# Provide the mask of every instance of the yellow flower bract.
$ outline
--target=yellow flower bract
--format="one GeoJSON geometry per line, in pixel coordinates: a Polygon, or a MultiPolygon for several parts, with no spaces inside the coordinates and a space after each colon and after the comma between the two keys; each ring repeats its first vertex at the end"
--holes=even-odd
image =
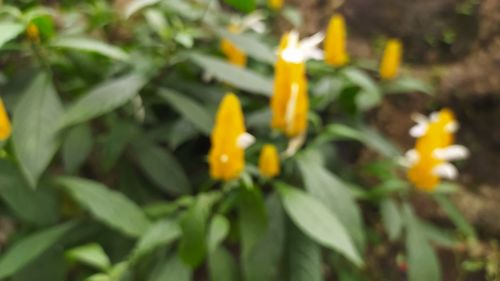
{"type": "MultiPolygon", "coordinates": [[[[241,67],[245,67],[247,62],[247,58],[246,54],[233,43],[229,40],[224,38],[225,39],[222,39],[220,44],[220,48],[222,52],[232,64],[241,67]]],[[[229,32],[234,33],[239,33],[240,31],[237,25],[230,25],[228,29],[229,32]]]]}
{"type": "Polygon", "coordinates": [[[425,134],[418,138],[415,146],[415,150],[418,154],[418,160],[410,168],[407,173],[408,178],[416,187],[425,191],[434,191],[435,187],[440,183],[440,177],[433,171],[436,167],[444,163],[445,161],[436,157],[434,151],[438,149],[447,147],[453,144],[455,135],[446,128],[456,120],[453,114],[449,109],[443,109],[437,113],[435,120],[431,120],[425,133],[425,134]]]}
{"type": "Polygon", "coordinates": [[[346,50],[346,32],[345,21],[342,15],[336,14],[330,20],[327,31],[324,46],[325,62],[331,65],[338,67],[342,66],[348,63],[349,59],[348,54],[346,50]]]}
{"type": "Polygon", "coordinates": [[[40,32],[38,28],[34,23],[30,23],[26,29],[26,34],[29,40],[33,42],[38,43],[40,40],[40,32]]]}
{"type": "Polygon", "coordinates": [[[266,177],[273,177],[277,176],[280,172],[280,161],[278,152],[275,146],[270,144],[266,144],[262,148],[259,159],[259,170],[261,174],[266,177]]]}
{"type": "Polygon", "coordinates": [[[7,113],[3,102],[1,98],[0,101],[0,141],[3,141],[9,138],[11,134],[12,129],[11,128],[11,123],[7,113]]]}
{"type": "Polygon", "coordinates": [[[401,41],[394,39],[390,39],[387,43],[384,51],[379,70],[381,78],[385,80],[390,80],[396,77],[398,73],[400,67],[402,54],[403,49],[401,41]]]}
{"type": "Polygon", "coordinates": [[[285,0],[268,0],[267,3],[268,3],[268,7],[274,10],[279,10],[283,7],[284,1],[285,0]]]}
{"type": "Polygon", "coordinates": [[[305,133],[307,126],[307,118],[309,103],[307,92],[307,81],[305,71],[305,62],[289,62],[283,59],[282,54],[283,50],[286,49],[289,44],[288,34],[285,34],[281,40],[278,59],[275,66],[275,73],[273,93],[271,100],[272,118],[271,127],[283,131],[289,137],[294,137],[305,133]]]}
{"type": "Polygon", "coordinates": [[[227,93],[223,99],[217,112],[214,126],[211,137],[211,148],[209,154],[210,173],[212,178],[228,181],[239,177],[244,168],[245,163],[244,154],[244,148],[238,146],[238,139],[245,131],[244,119],[239,99],[234,93],[227,93]]]}

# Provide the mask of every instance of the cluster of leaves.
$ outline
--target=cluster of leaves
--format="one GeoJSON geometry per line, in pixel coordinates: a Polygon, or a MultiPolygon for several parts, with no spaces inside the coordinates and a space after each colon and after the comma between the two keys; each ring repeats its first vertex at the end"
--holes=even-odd
{"type": "MultiPolygon", "coordinates": [[[[1,94],[13,119],[13,135],[3,146],[0,162],[0,208],[14,228],[0,257],[0,279],[25,280],[76,280],[99,281],[124,280],[191,280],[197,275],[210,276],[210,280],[323,280],[325,264],[343,280],[364,280],[365,254],[373,243],[363,219],[359,201],[380,207],[381,218],[390,241],[405,238],[410,280],[440,280],[439,264],[430,242],[451,247],[458,241],[416,217],[407,199],[410,192],[408,185],[399,175],[394,161],[400,154],[399,150],[363,122],[363,113],[378,105],[385,95],[410,91],[430,92],[429,87],[406,76],[384,84],[377,82],[373,63],[362,62],[337,70],[321,62],[309,62],[311,108],[308,140],[305,147],[294,156],[284,161],[282,175],[274,180],[260,178],[255,165],[260,147],[270,140],[284,150],[286,139],[270,130],[269,98],[272,93],[272,78],[277,38],[271,34],[229,34],[224,28],[234,15],[215,1],[141,0],[111,3],[101,0],[89,1],[63,1],[57,9],[36,6],[38,1],[25,1],[19,6],[0,5],[1,94]],[[257,137],[257,143],[247,151],[247,167],[241,179],[223,184],[209,179],[206,158],[214,114],[221,97],[228,91],[237,91],[242,100],[248,128],[257,137]],[[361,178],[360,171],[350,171],[342,150],[350,142],[357,142],[379,153],[380,158],[366,169],[376,180],[369,184],[361,178]],[[226,62],[217,49],[220,38],[227,38],[251,57],[248,68],[240,68],[226,62]],[[208,75],[217,81],[204,82],[208,75]],[[28,32],[33,25],[38,32],[28,32]]],[[[467,237],[474,237],[474,231],[441,193],[436,198],[467,237]]],[[[254,1],[226,1],[246,13],[256,7],[254,1]]],[[[300,25],[297,11],[287,7],[286,18],[300,25]]],[[[269,21],[273,21],[277,13],[266,11],[269,21]]]]}

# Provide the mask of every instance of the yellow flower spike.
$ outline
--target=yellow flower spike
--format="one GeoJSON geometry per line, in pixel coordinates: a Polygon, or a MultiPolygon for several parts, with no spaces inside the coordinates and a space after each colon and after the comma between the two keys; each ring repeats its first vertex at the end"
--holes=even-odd
{"type": "Polygon", "coordinates": [[[285,0],[268,0],[267,3],[268,3],[268,7],[273,10],[279,10],[283,7],[284,1],[285,0]]]}
{"type": "Polygon", "coordinates": [[[432,114],[429,119],[422,116],[415,127],[411,131],[412,135],[417,137],[415,148],[406,153],[406,159],[409,164],[409,168],[407,174],[409,180],[418,188],[425,191],[432,192],[440,182],[442,177],[451,179],[457,176],[456,168],[447,161],[461,159],[467,157],[468,153],[467,149],[462,146],[453,144],[454,140],[454,133],[458,128],[458,124],[452,112],[448,109],[442,109],[441,111],[432,114]]]}
{"type": "Polygon", "coordinates": [[[340,67],[348,63],[349,59],[348,54],[346,50],[346,32],[345,21],[342,15],[336,13],[330,20],[327,30],[324,46],[325,62],[336,67],[340,67]]]}
{"type": "Polygon", "coordinates": [[[307,129],[307,115],[309,106],[309,102],[307,92],[307,80],[305,70],[305,60],[286,60],[283,55],[286,50],[297,48],[296,37],[293,41],[290,34],[286,34],[281,38],[280,47],[278,51],[279,56],[275,66],[275,73],[273,95],[271,98],[271,103],[272,114],[271,127],[283,131],[289,137],[295,137],[305,133],[307,129]]]}
{"type": "Polygon", "coordinates": [[[9,138],[11,134],[12,128],[11,130],[11,125],[10,120],[6,111],[5,108],[4,104],[1,98],[0,99],[0,141],[3,141],[9,138]]]}
{"type": "Polygon", "coordinates": [[[259,159],[259,170],[262,176],[271,178],[277,176],[280,172],[280,161],[278,152],[275,146],[270,144],[266,144],[262,148],[259,159]]]}
{"type": "MultiPolygon", "coordinates": [[[[235,65],[240,67],[244,67],[246,65],[247,61],[247,57],[245,53],[241,50],[235,46],[235,44],[230,41],[226,38],[222,39],[220,44],[220,48],[223,54],[228,58],[229,62],[235,65]]],[[[239,33],[240,31],[238,27],[238,26],[233,24],[228,27],[229,32],[234,33],[239,33]]]]}
{"type": "Polygon", "coordinates": [[[246,132],[243,115],[239,99],[234,93],[227,93],[223,99],[216,114],[215,123],[211,137],[211,148],[209,154],[210,173],[212,178],[226,181],[238,178],[243,170],[245,165],[244,152],[248,142],[248,138],[252,138],[246,132]]]}
{"type": "Polygon", "coordinates": [[[29,40],[35,43],[39,43],[40,41],[40,32],[38,28],[34,23],[30,23],[26,29],[26,34],[29,40]]]}
{"type": "Polygon", "coordinates": [[[390,80],[396,77],[398,73],[400,67],[402,54],[402,43],[397,39],[390,39],[387,43],[384,51],[379,70],[381,78],[385,80],[390,80]]]}

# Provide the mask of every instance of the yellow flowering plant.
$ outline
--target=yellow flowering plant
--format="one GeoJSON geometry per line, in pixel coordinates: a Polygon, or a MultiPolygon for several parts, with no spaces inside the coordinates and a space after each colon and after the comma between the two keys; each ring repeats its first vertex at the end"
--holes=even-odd
{"type": "Polygon", "coordinates": [[[407,74],[402,43],[396,39],[388,40],[383,55],[362,61],[348,46],[349,18],[333,11],[330,19],[316,33],[306,34],[300,25],[295,30],[283,23],[293,15],[293,3],[282,1],[63,1],[51,7],[29,0],[17,5],[0,5],[2,68],[0,72],[0,211],[0,279],[12,280],[218,280],[329,280],[335,278],[364,281],[380,274],[380,280],[392,280],[397,262],[408,263],[408,272],[402,273],[412,281],[441,281],[435,244],[445,247],[478,239],[474,230],[448,200],[461,167],[450,164],[470,154],[457,134],[460,115],[445,107],[429,116],[414,114],[416,125],[409,130],[415,142],[406,154],[376,127],[373,117],[388,94],[431,93],[433,88],[407,74]],[[457,235],[450,238],[433,224],[418,216],[412,200],[418,195],[433,199],[457,225],[457,235]]]}

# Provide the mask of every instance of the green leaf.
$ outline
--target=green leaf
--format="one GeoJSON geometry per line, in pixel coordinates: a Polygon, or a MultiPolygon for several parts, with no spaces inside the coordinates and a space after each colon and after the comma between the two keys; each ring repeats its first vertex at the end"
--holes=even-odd
{"type": "Polygon", "coordinates": [[[296,28],[300,28],[302,26],[303,22],[303,18],[302,14],[300,10],[294,7],[289,6],[285,6],[282,11],[282,16],[290,23],[296,28]]]}
{"type": "Polygon", "coordinates": [[[14,148],[23,173],[31,186],[36,187],[40,176],[45,170],[52,159],[60,144],[57,138],[57,123],[62,113],[62,105],[49,77],[45,74],[41,72],[30,84],[14,111],[13,136],[14,148]]]}
{"type": "Polygon", "coordinates": [[[261,191],[255,187],[250,190],[246,189],[242,189],[239,196],[238,206],[240,229],[242,248],[242,253],[243,257],[248,256],[252,249],[266,231],[267,225],[267,217],[264,200],[261,191]]]}
{"type": "Polygon", "coordinates": [[[261,61],[274,65],[276,57],[272,50],[266,45],[259,41],[259,39],[252,35],[248,34],[234,33],[230,32],[225,29],[221,28],[213,28],[219,37],[224,38],[230,41],[234,44],[247,55],[261,61]]]}
{"type": "Polygon", "coordinates": [[[111,268],[111,263],[108,257],[100,245],[95,243],[91,243],[86,245],[80,246],[67,251],[65,255],[68,259],[72,261],[77,261],[86,264],[95,268],[99,270],[106,271],[111,268]]]}
{"type": "Polygon", "coordinates": [[[175,221],[171,220],[161,220],[150,227],[144,235],[140,239],[134,249],[132,255],[131,260],[136,260],[156,249],[156,248],[170,244],[180,236],[181,232],[179,224],[175,221]]]}
{"type": "Polygon", "coordinates": [[[400,211],[394,200],[390,198],[386,198],[381,202],[380,209],[383,224],[388,235],[390,240],[394,241],[400,237],[402,230],[403,226],[403,222],[401,216],[400,211]]]}
{"type": "MultiPolygon", "coordinates": [[[[289,229],[287,233],[286,259],[287,265],[287,280],[292,281],[319,281],[324,280],[322,272],[321,249],[319,245],[313,241],[295,226],[289,223],[289,229]]],[[[251,280],[255,281],[259,280],[251,280]]]]}
{"type": "Polygon", "coordinates": [[[180,224],[181,224],[182,234],[179,246],[179,255],[184,262],[193,268],[196,268],[204,260],[206,252],[206,243],[207,221],[211,208],[216,198],[211,194],[201,194],[196,199],[196,200],[186,212],[182,218],[180,224]]]}
{"type": "Polygon", "coordinates": [[[93,138],[91,129],[88,124],[83,124],[73,128],[69,131],[67,136],[63,143],[62,150],[62,155],[65,171],[68,173],[75,173],[84,163],[91,152],[93,145],[93,138]]]}
{"type": "Polygon", "coordinates": [[[333,212],[342,224],[357,245],[359,250],[363,250],[365,243],[364,230],[361,212],[349,187],[344,182],[322,166],[321,162],[317,161],[313,151],[302,155],[298,161],[298,165],[303,176],[305,186],[308,192],[314,196],[318,200],[319,200],[333,212]]]}
{"type": "Polygon", "coordinates": [[[207,246],[209,253],[216,251],[219,246],[224,240],[227,236],[229,232],[230,228],[230,224],[228,219],[223,216],[219,214],[213,217],[210,224],[208,237],[207,246]]]}
{"type": "Polygon", "coordinates": [[[247,13],[252,11],[256,8],[256,4],[255,0],[224,0],[224,2],[241,11],[247,13]]]}
{"type": "Polygon", "coordinates": [[[165,100],[177,111],[185,118],[191,122],[196,128],[206,135],[210,135],[212,128],[214,122],[211,114],[207,112],[205,108],[187,96],[172,90],[163,88],[158,93],[159,96],[165,100]]]}
{"type": "Polygon", "coordinates": [[[128,18],[137,12],[146,7],[154,5],[160,2],[162,0],[133,0],[135,1],[130,1],[125,10],[125,18],[128,18]]]}
{"type": "Polygon", "coordinates": [[[68,269],[64,259],[63,251],[64,250],[56,247],[52,247],[52,249],[50,249],[31,262],[21,270],[12,276],[12,281],[27,281],[40,280],[61,281],[65,281],[68,269]]]}
{"type": "Polygon", "coordinates": [[[339,252],[356,265],[360,266],[364,264],[352,241],[346,230],[337,217],[320,201],[304,192],[281,183],[277,184],[286,212],[295,224],[306,234],[312,239],[324,246],[339,252]]]}
{"type": "Polygon", "coordinates": [[[10,22],[1,22],[0,25],[0,48],[1,48],[9,41],[15,38],[23,32],[25,27],[21,24],[10,22]]]}
{"type": "Polygon", "coordinates": [[[96,219],[125,234],[132,237],[139,237],[144,234],[150,225],[149,221],[141,209],[137,205],[122,194],[112,190],[100,183],[80,178],[72,177],[59,177],[56,180],[80,205],[90,211],[96,219]]]}
{"type": "Polygon", "coordinates": [[[149,281],[163,281],[167,280],[184,281],[192,281],[192,272],[190,268],[184,264],[178,255],[173,255],[165,261],[159,264],[155,269],[148,280],[149,281]]]}
{"type": "Polygon", "coordinates": [[[146,82],[143,77],[135,74],[130,74],[100,84],[89,93],[80,99],[67,110],[59,121],[61,128],[87,121],[114,110],[123,105],[134,97],[146,82]]]}
{"type": "Polygon", "coordinates": [[[452,202],[448,199],[446,195],[440,194],[435,194],[433,197],[440,207],[448,216],[459,230],[461,232],[465,235],[471,238],[475,239],[477,236],[476,232],[473,226],[464,218],[462,214],[452,202]]]}
{"type": "Polygon", "coordinates": [[[190,192],[191,188],[188,178],[183,169],[180,165],[177,160],[168,150],[157,145],[146,141],[141,141],[140,143],[136,143],[133,147],[138,166],[150,180],[168,194],[177,195],[185,194],[190,192]]]}
{"type": "Polygon", "coordinates": [[[0,280],[8,277],[22,269],[32,261],[41,255],[48,249],[51,247],[71,229],[76,224],[72,223],[64,224],[40,231],[30,235],[18,241],[5,252],[0,259],[0,280]]]}
{"type": "Polygon", "coordinates": [[[129,60],[129,56],[126,52],[121,49],[117,47],[91,38],[81,37],[61,37],[52,41],[51,44],[52,47],[81,51],[95,53],[114,59],[119,60],[125,61],[129,60]]]}
{"type": "Polygon", "coordinates": [[[435,252],[429,243],[418,220],[410,210],[406,207],[405,211],[406,217],[405,217],[407,229],[406,246],[407,251],[409,268],[408,273],[408,281],[442,281],[439,261],[435,252]]]}
{"type": "Polygon", "coordinates": [[[326,127],[325,131],[317,140],[318,144],[332,140],[338,140],[351,139],[356,140],[364,144],[384,156],[391,158],[397,157],[401,155],[401,153],[397,147],[396,147],[386,139],[373,129],[366,127],[356,128],[348,126],[341,124],[331,124],[326,127]]]}
{"type": "Polygon", "coordinates": [[[36,225],[46,225],[55,223],[58,218],[58,207],[56,195],[53,190],[49,189],[44,186],[35,190],[30,188],[16,167],[11,163],[4,160],[0,160],[0,196],[9,207],[23,220],[36,225]]]}
{"type": "Polygon", "coordinates": [[[222,247],[219,247],[213,252],[209,254],[208,263],[210,278],[210,280],[215,281],[236,281],[240,279],[238,269],[238,265],[233,257],[229,251],[222,247]]]}
{"type": "Polygon", "coordinates": [[[459,242],[455,236],[453,232],[448,231],[428,222],[423,221],[419,221],[421,229],[425,232],[427,239],[440,246],[445,247],[451,248],[456,247],[459,242]]]}
{"type": "Polygon", "coordinates": [[[364,72],[355,68],[350,67],[343,69],[341,73],[354,84],[360,88],[361,90],[356,97],[356,103],[359,109],[364,111],[370,109],[375,106],[379,104],[382,98],[380,90],[374,81],[364,72]]]}
{"type": "Polygon", "coordinates": [[[266,202],[266,212],[268,215],[268,227],[260,240],[255,245],[247,256],[242,261],[245,280],[250,281],[268,281],[279,280],[280,273],[279,270],[279,266],[283,257],[285,238],[285,216],[277,193],[275,192],[269,196],[266,202]]]}
{"type": "Polygon", "coordinates": [[[397,93],[422,92],[420,93],[430,94],[434,91],[431,85],[421,80],[415,79],[411,77],[397,77],[399,78],[389,81],[384,86],[383,91],[390,94],[397,93]]]}
{"type": "Polygon", "coordinates": [[[271,96],[272,92],[272,80],[262,76],[250,70],[238,67],[217,58],[200,54],[192,54],[193,61],[214,77],[220,80],[243,90],[256,94],[260,94],[266,96],[271,96]]]}

